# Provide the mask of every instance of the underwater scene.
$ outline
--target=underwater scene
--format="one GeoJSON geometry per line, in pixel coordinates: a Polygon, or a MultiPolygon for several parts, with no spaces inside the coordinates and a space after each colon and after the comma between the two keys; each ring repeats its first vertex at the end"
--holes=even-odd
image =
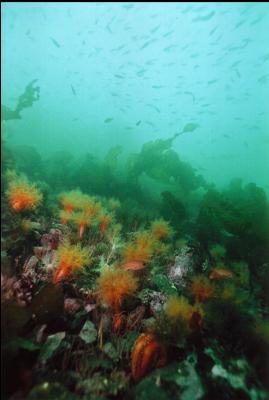
{"type": "Polygon", "coordinates": [[[269,396],[269,42],[269,3],[145,2],[54,2],[2,2],[1,188],[1,331],[2,399],[10,400],[267,400],[269,396]]]}

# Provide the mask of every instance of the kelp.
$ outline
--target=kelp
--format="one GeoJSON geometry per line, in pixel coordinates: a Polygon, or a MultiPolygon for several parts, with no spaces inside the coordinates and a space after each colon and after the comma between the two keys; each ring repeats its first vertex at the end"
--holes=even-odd
{"type": "Polygon", "coordinates": [[[21,119],[21,113],[23,110],[32,106],[34,102],[35,102],[39,99],[40,95],[40,87],[35,85],[37,81],[37,79],[35,79],[30,82],[29,82],[25,88],[24,92],[19,96],[15,109],[13,110],[6,106],[1,104],[1,121],[5,121],[12,120],[21,119]]]}

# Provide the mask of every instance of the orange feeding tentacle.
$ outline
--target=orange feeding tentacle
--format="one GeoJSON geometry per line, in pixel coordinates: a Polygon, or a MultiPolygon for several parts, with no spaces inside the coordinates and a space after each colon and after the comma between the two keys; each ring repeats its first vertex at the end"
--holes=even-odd
{"type": "Polygon", "coordinates": [[[123,313],[118,313],[114,315],[113,319],[113,323],[112,327],[113,331],[115,334],[119,334],[122,329],[124,325],[125,319],[123,313]]]}
{"type": "Polygon", "coordinates": [[[85,229],[85,224],[81,223],[79,226],[79,239],[82,239],[85,229]]]}
{"type": "Polygon", "coordinates": [[[64,264],[60,264],[54,274],[53,279],[53,283],[56,284],[60,282],[63,278],[69,275],[70,275],[71,269],[68,265],[64,264]]]}

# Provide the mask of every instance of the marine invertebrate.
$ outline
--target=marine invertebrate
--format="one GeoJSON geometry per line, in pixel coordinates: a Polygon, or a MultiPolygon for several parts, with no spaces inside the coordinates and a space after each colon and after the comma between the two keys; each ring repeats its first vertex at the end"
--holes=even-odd
{"type": "Polygon", "coordinates": [[[60,210],[59,214],[60,222],[65,225],[69,223],[71,221],[73,216],[72,217],[72,212],[63,210],[60,210]]]}
{"type": "Polygon", "coordinates": [[[154,334],[148,333],[149,334],[142,333],[136,341],[133,348],[131,358],[131,370],[133,379],[137,382],[141,379],[154,368],[158,368],[164,366],[167,360],[166,351],[164,347],[156,338],[154,334]]]}
{"type": "Polygon", "coordinates": [[[73,212],[72,215],[72,220],[77,226],[78,224],[78,233],[79,239],[82,239],[84,233],[87,226],[91,225],[92,221],[92,217],[88,215],[83,211],[79,211],[77,212],[73,212]]]}
{"type": "MultiPolygon", "coordinates": [[[[201,304],[200,303],[196,303],[192,306],[185,297],[181,296],[180,297],[176,296],[171,296],[167,301],[164,306],[164,311],[169,321],[172,325],[176,326],[181,322],[181,328],[183,328],[187,335],[189,328],[196,331],[200,327],[205,314],[201,304]]],[[[172,327],[172,331],[174,330],[172,327]]]]}
{"type": "Polygon", "coordinates": [[[97,217],[98,214],[101,213],[102,207],[101,203],[94,197],[88,196],[85,195],[85,198],[81,205],[81,208],[87,216],[93,219],[93,218],[97,217]]]}
{"type": "Polygon", "coordinates": [[[106,232],[109,225],[110,224],[112,219],[110,215],[108,214],[101,214],[103,215],[99,216],[99,228],[101,233],[104,234],[106,232]]]}
{"type": "Polygon", "coordinates": [[[39,189],[33,184],[28,181],[26,177],[16,177],[15,179],[10,181],[8,184],[7,196],[9,201],[10,206],[17,212],[21,212],[28,209],[35,209],[39,205],[42,200],[43,196],[39,189]]]}
{"type": "Polygon", "coordinates": [[[128,243],[122,252],[124,260],[125,263],[129,262],[134,261],[145,263],[149,261],[151,256],[151,252],[149,248],[142,248],[132,243],[128,243]]]}
{"type": "Polygon", "coordinates": [[[161,218],[156,220],[151,223],[151,227],[150,229],[153,235],[157,240],[161,240],[165,239],[169,237],[173,234],[173,231],[168,222],[161,218]]]}
{"type": "Polygon", "coordinates": [[[72,245],[68,242],[65,242],[59,246],[57,252],[57,268],[55,272],[53,277],[53,281],[55,284],[72,274],[76,270],[88,264],[90,260],[88,249],[83,248],[79,245],[72,245]]]}
{"type": "Polygon", "coordinates": [[[77,190],[72,190],[72,191],[60,193],[59,200],[64,209],[68,214],[68,212],[72,212],[74,209],[78,208],[83,204],[85,200],[85,196],[81,191],[77,190]]]}
{"type": "Polygon", "coordinates": [[[193,277],[190,289],[191,293],[194,297],[196,302],[200,302],[204,301],[213,297],[215,293],[214,287],[211,283],[208,278],[202,275],[197,275],[193,277]]]}
{"type": "Polygon", "coordinates": [[[212,270],[209,276],[209,279],[214,280],[220,280],[233,278],[235,275],[233,272],[224,268],[216,268],[212,270]]]}
{"type": "Polygon", "coordinates": [[[191,306],[186,298],[182,296],[179,297],[175,296],[171,296],[167,301],[164,307],[165,312],[168,317],[173,320],[177,320],[179,318],[189,321],[193,311],[192,306],[191,306]]]}
{"type": "Polygon", "coordinates": [[[123,253],[124,262],[137,261],[144,263],[149,262],[152,256],[154,248],[156,244],[156,240],[150,232],[146,231],[140,231],[142,232],[137,232],[135,237],[132,241],[128,243],[124,249],[122,255],[123,253]]]}
{"type": "Polygon", "coordinates": [[[98,296],[101,302],[106,304],[116,313],[120,312],[120,308],[122,304],[123,299],[127,296],[133,295],[136,291],[138,287],[138,284],[132,273],[121,268],[106,267],[102,271],[97,283],[98,283],[98,296]]]}

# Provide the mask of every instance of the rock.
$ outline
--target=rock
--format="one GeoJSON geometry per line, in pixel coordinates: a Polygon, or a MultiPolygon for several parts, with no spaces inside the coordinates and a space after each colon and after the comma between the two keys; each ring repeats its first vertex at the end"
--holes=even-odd
{"type": "Polygon", "coordinates": [[[195,259],[193,251],[190,247],[186,246],[184,246],[180,251],[178,255],[176,256],[174,265],[170,268],[170,270],[168,274],[169,279],[173,282],[175,286],[180,287],[185,287],[187,283],[186,279],[188,275],[192,274],[194,271],[195,263],[195,259]]]}

